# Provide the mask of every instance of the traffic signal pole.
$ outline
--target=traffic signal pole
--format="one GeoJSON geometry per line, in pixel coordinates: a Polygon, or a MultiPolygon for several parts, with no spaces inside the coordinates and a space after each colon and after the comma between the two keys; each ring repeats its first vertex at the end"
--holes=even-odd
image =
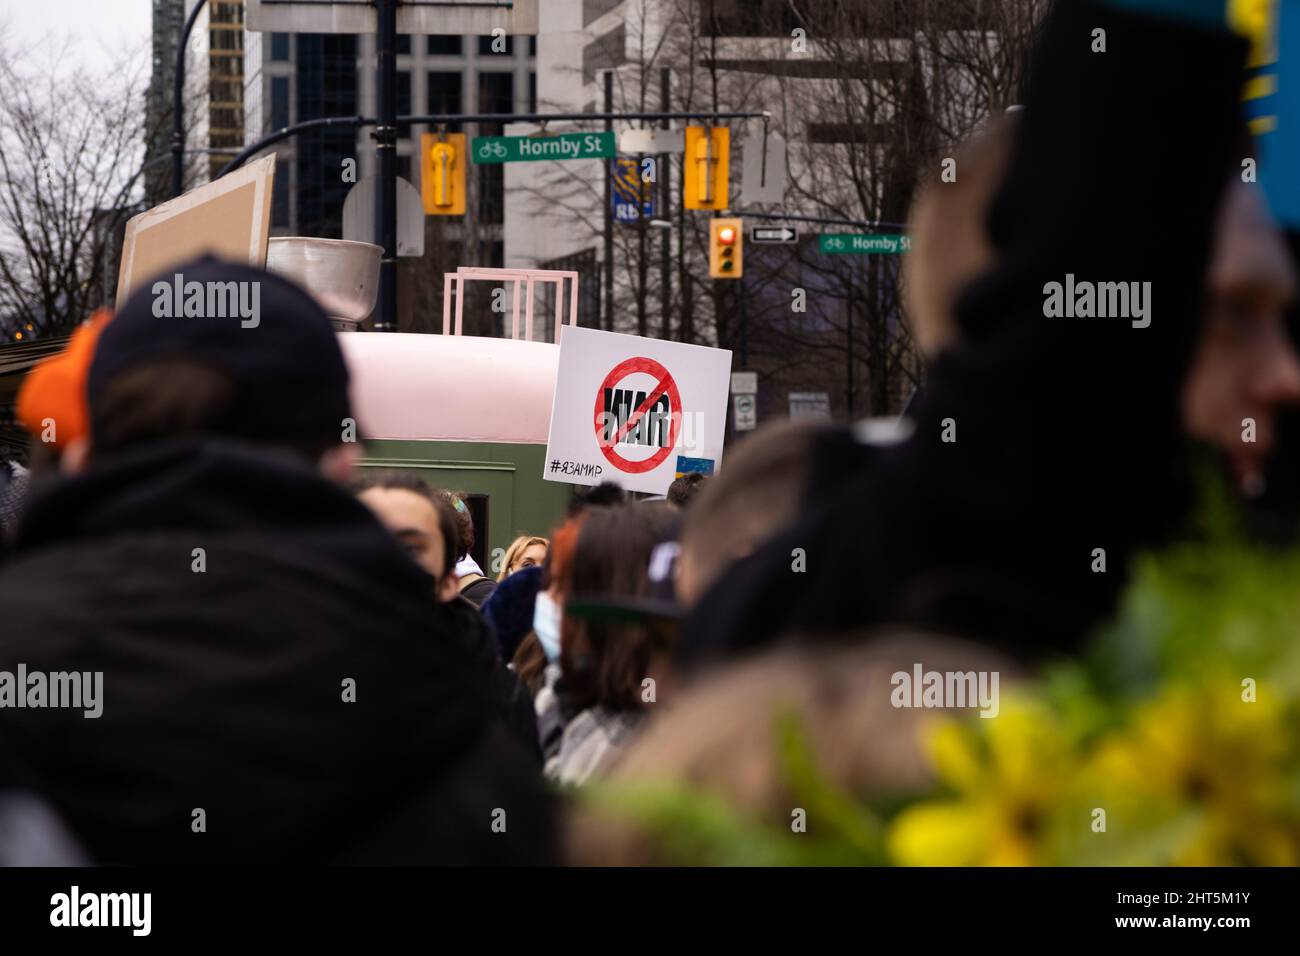
{"type": "MultiPolygon", "coordinates": [[[[655,111],[607,112],[445,114],[401,115],[396,117],[396,125],[400,127],[413,124],[432,125],[460,123],[511,123],[590,122],[608,120],[762,119],[771,117],[769,112],[655,111]]],[[[346,117],[332,117],[303,121],[283,128],[246,147],[222,168],[218,176],[223,176],[237,169],[255,155],[269,146],[314,128],[338,126],[362,127],[379,125],[380,120],[370,117],[350,116],[346,117]]]]}
{"type": "Polygon", "coordinates": [[[396,98],[396,16],[397,0],[376,0],[378,15],[377,34],[377,95],[380,117],[372,136],[375,141],[379,172],[378,193],[376,207],[376,233],[383,247],[381,262],[378,310],[374,331],[397,331],[397,274],[396,155],[397,133],[396,98]]]}
{"type": "MultiPolygon", "coordinates": [[[[398,0],[373,0],[377,10],[376,38],[378,119],[359,116],[316,118],[287,126],[246,147],[224,166],[217,178],[234,170],[263,149],[308,130],[329,127],[377,127],[372,135],[376,143],[380,182],[376,214],[377,233],[383,245],[378,316],[375,330],[396,330],[396,241],[397,225],[396,192],[396,133],[400,125],[499,122],[604,121],[606,130],[612,132],[614,120],[662,121],[665,129],[671,119],[769,119],[769,112],[670,112],[614,112],[612,106],[612,70],[605,74],[605,113],[545,113],[473,114],[396,116],[396,17],[398,0]]],[[[173,87],[172,194],[174,198],[183,192],[185,140],[184,109],[185,54],[191,32],[207,0],[199,0],[188,15],[178,36],[173,87]]],[[[612,328],[613,297],[612,170],[606,162],[605,233],[605,322],[612,328]]],[[[667,74],[665,70],[663,92],[667,107],[667,74]]],[[[664,322],[667,326],[667,296],[665,292],[664,322]]]]}
{"type": "MultiPolygon", "coordinates": [[[[244,148],[218,174],[224,176],[267,147],[311,129],[338,126],[353,127],[374,126],[381,178],[376,222],[384,249],[381,265],[381,285],[375,329],[389,331],[396,329],[396,140],[398,127],[416,124],[438,126],[456,123],[571,122],[604,121],[607,129],[612,130],[614,120],[636,121],[767,119],[771,117],[767,111],[638,111],[590,113],[586,112],[418,115],[395,116],[396,94],[395,50],[396,42],[396,0],[379,0],[381,17],[378,41],[379,119],[361,116],[324,118],[305,121],[285,127],[244,148]]],[[[606,193],[605,282],[605,320],[613,325],[612,185],[611,181],[606,193]]],[[[612,100],[612,75],[606,75],[607,89],[612,100]]],[[[606,159],[606,177],[613,177],[606,159]]]]}

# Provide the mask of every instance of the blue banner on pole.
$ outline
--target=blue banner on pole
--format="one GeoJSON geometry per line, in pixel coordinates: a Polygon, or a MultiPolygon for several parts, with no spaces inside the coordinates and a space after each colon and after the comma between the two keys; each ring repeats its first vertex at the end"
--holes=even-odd
{"type": "Polygon", "coordinates": [[[643,178],[641,165],[636,158],[619,157],[613,160],[613,182],[612,201],[614,219],[621,223],[635,223],[643,214],[647,219],[655,215],[653,182],[647,181],[643,178]]]}
{"type": "Polygon", "coordinates": [[[1272,7],[1275,18],[1275,61],[1262,66],[1251,79],[1248,90],[1253,86],[1259,95],[1247,99],[1251,125],[1260,147],[1259,177],[1274,215],[1285,228],[1300,230],[1300,178],[1296,175],[1300,167],[1300,0],[1279,0],[1272,7]]]}

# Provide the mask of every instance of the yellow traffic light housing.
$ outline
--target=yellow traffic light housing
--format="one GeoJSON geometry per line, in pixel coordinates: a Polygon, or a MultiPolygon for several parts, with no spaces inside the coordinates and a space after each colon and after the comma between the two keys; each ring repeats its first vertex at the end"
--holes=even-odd
{"type": "Polygon", "coordinates": [[[728,172],[729,164],[729,129],[725,127],[687,126],[685,131],[684,178],[683,201],[686,209],[724,210],[729,207],[728,172]]]}
{"type": "Polygon", "coordinates": [[[425,214],[433,215],[464,215],[466,210],[466,170],[468,159],[465,133],[454,133],[442,135],[427,133],[421,136],[421,190],[425,214]]]}
{"type": "Polygon", "coordinates": [[[715,218],[710,221],[710,231],[709,252],[710,256],[709,273],[712,279],[739,279],[743,273],[743,224],[741,218],[715,218]]]}

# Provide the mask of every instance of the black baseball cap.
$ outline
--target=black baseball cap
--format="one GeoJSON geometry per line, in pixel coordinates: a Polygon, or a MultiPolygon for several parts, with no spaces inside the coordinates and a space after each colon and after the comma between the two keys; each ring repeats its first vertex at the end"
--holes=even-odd
{"type": "Polygon", "coordinates": [[[87,389],[92,437],[96,430],[98,398],[118,375],[151,362],[183,358],[227,375],[236,386],[232,404],[219,429],[223,435],[270,443],[303,440],[327,445],[340,439],[344,419],[351,417],[348,393],[349,374],[332,324],[320,305],[302,288],[283,277],[261,269],[206,256],[167,270],[144,284],[126,300],[101,333],[89,371],[87,389]]]}

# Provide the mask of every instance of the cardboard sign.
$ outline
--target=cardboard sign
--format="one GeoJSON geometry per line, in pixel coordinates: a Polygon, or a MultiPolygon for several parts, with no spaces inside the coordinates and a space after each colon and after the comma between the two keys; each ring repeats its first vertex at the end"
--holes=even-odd
{"type": "Polygon", "coordinates": [[[682,471],[714,471],[720,461],[726,423],[731,356],[729,351],[565,325],[561,334],[559,362],[543,477],[548,480],[590,485],[611,480],[630,490],[662,495],[682,471]]]}
{"type": "Polygon", "coordinates": [[[265,267],[276,156],[270,154],[216,180],[159,205],[130,219],[126,224],[116,301],[121,306],[135,287],[173,267],[208,253],[229,260],[265,267]]]}

